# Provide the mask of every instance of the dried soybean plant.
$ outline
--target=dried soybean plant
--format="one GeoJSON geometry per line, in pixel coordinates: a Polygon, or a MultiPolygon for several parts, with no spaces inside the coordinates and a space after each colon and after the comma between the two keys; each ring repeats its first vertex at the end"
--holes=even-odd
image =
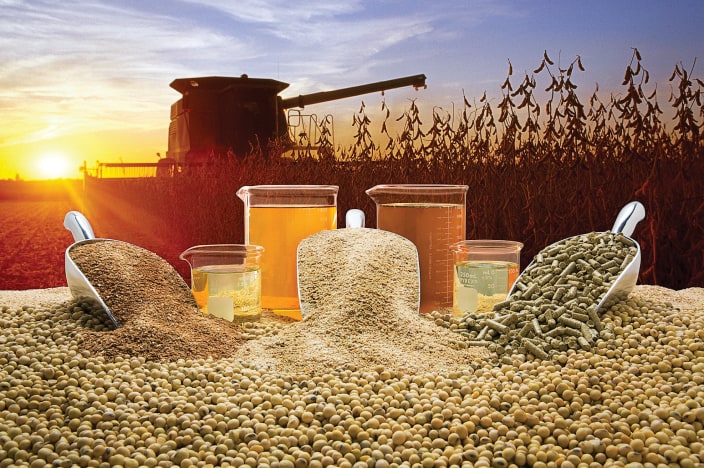
{"type": "MultiPolygon", "coordinates": [[[[162,249],[183,249],[195,243],[242,242],[242,208],[233,195],[242,184],[339,184],[338,209],[363,208],[370,226],[374,226],[374,206],[363,190],[380,183],[459,183],[471,186],[467,204],[467,238],[501,238],[521,240],[525,245],[522,256],[525,263],[544,246],[568,236],[607,228],[619,208],[634,198],[646,205],[649,216],[635,234],[644,251],[641,282],[677,288],[704,284],[704,259],[700,255],[704,233],[704,201],[698,181],[704,174],[702,81],[693,77],[694,69],[678,64],[670,79],[672,91],[669,101],[676,115],[672,122],[664,121],[657,93],[638,50],[634,49],[622,83],[624,90],[603,97],[597,85],[586,102],[580,102],[577,91],[579,73],[584,67],[580,56],[562,65],[543,52],[539,67],[516,78],[510,61],[508,78],[502,83],[500,100],[494,101],[486,91],[477,99],[462,95],[462,105],[449,112],[435,105],[426,117],[414,99],[398,118],[382,101],[381,143],[374,140],[374,126],[363,104],[353,119],[357,137],[351,145],[329,148],[331,158],[287,157],[282,144],[253,149],[252,154],[221,162],[206,178],[191,173],[165,184],[153,182],[110,192],[109,197],[87,200],[92,213],[115,213],[109,201],[118,199],[171,222],[165,239],[173,240],[162,249]]],[[[154,246],[166,259],[176,259],[179,251],[170,254],[154,246]]],[[[126,230],[114,233],[122,238],[126,230]]]]}

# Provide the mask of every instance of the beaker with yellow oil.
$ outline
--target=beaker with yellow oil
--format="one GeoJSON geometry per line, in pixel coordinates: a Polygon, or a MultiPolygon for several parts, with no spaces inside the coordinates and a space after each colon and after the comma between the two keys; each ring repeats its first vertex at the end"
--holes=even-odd
{"type": "Polygon", "coordinates": [[[296,253],[299,242],[303,239],[322,230],[337,229],[337,196],[339,187],[330,185],[259,185],[241,187],[237,192],[238,197],[244,202],[244,238],[246,244],[254,244],[262,246],[265,250],[261,260],[262,284],[262,307],[271,309],[276,314],[301,320],[300,306],[298,296],[296,261],[296,253]]]}
{"type": "Polygon", "coordinates": [[[188,262],[191,268],[191,290],[201,312],[231,321],[238,322],[258,321],[261,316],[261,274],[259,261],[264,249],[257,245],[225,244],[196,245],[181,253],[179,258],[188,262]]]}
{"type": "Polygon", "coordinates": [[[366,192],[376,204],[377,228],[396,233],[412,241],[418,250],[421,289],[420,312],[425,313],[438,309],[452,307],[453,293],[453,257],[449,246],[464,239],[466,235],[466,200],[468,185],[419,184],[384,184],[370,188],[366,192]]]}
{"type": "Polygon", "coordinates": [[[467,240],[456,243],[451,247],[454,257],[454,274],[453,315],[460,317],[469,314],[489,312],[493,309],[494,304],[506,300],[508,293],[519,275],[520,269],[520,254],[523,244],[515,241],[499,240],[467,240]]]}

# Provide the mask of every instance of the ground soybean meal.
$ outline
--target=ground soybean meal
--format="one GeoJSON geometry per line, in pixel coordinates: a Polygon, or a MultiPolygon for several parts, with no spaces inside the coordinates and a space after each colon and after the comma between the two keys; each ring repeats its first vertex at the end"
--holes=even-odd
{"type": "Polygon", "coordinates": [[[361,370],[371,370],[379,366],[388,370],[421,373],[467,369],[475,359],[482,359],[489,354],[484,347],[468,347],[466,339],[455,333],[438,326],[418,313],[419,283],[417,250],[412,242],[393,233],[376,229],[355,228],[322,231],[307,238],[298,248],[299,284],[305,319],[282,329],[277,335],[248,343],[237,355],[268,370],[321,374],[333,369],[355,368],[361,370]]]}
{"type": "MultiPolygon", "coordinates": [[[[170,264],[154,253],[125,242],[113,240],[100,240],[93,242],[78,244],[70,249],[69,255],[96,290],[122,327],[113,330],[108,322],[101,331],[85,331],[79,336],[84,350],[110,358],[121,356],[139,356],[151,361],[171,361],[181,358],[230,357],[242,344],[241,329],[228,322],[200,313],[188,286],[170,264]]],[[[96,316],[105,316],[98,312],[93,304],[96,316]]]]}

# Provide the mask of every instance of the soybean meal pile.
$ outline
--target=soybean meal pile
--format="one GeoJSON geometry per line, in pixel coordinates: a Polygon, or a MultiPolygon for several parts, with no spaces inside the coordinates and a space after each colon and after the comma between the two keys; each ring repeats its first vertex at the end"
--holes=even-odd
{"type": "Polygon", "coordinates": [[[74,245],[69,252],[71,258],[98,293],[121,326],[114,331],[106,316],[94,308],[96,319],[105,319],[100,328],[82,332],[79,337],[83,349],[110,358],[123,355],[144,357],[149,360],[166,361],[180,358],[219,357],[231,356],[242,344],[241,330],[230,323],[200,313],[188,286],[170,264],[154,253],[134,245],[120,241],[106,239],[74,245]]]}
{"type": "Polygon", "coordinates": [[[435,324],[418,313],[419,289],[417,249],[410,241],[390,232],[365,228],[322,231],[306,239],[298,251],[299,281],[304,320],[283,328],[277,335],[250,342],[238,354],[242,359],[268,369],[309,374],[321,374],[334,369],[353,368],[370,371],[376,367],[413,373],[424,373],[467,369],[475,359],[485,359],[489,353],[482,347],[470,347],[462,336],[435,324]]]}

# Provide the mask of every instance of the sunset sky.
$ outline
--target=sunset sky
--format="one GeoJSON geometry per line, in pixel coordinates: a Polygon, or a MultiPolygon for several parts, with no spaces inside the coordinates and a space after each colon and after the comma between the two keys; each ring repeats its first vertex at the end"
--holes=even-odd
{"type": "MultiPolygon", "coordinates": [[[[385,100],[398,117],[413,98],[421,109],[461,105],[463,92],[471,100],[484,94],[498,102],[510,59],[516,82],[539,65],[545,50],[554,61],[569,64],[578,54],[586,70],[575,79],[585,97],[591,94],[598,82],[600,93],[624,92],[620,85],[635,48],[639,50],[664,108],[670,91],[668,77],[679,63],[701,79],[704,56],[704,1],[700,0],[592,0],[588,1],[500,0],[429,1],[365,0],[287,2],[280,0],[208,0],[200,1],[0,0],[0,179],[80,177],[79,166],[86,162],[153,162],[166,153],[170,105],[181,97],[168,83],[177,78],[218,75],[272,78],[291,84],[281,95],[287,97],[422,73],[426,74],[428,89],[416,91],[409,87],[386,92],[385,100]]],[[[334,114],[336,132],[342,136],[351,126],[352,116],[363,100],[371,112],[381,106],[382,96],[378,93],[308,108],[309,112],[334,114]]]]}

